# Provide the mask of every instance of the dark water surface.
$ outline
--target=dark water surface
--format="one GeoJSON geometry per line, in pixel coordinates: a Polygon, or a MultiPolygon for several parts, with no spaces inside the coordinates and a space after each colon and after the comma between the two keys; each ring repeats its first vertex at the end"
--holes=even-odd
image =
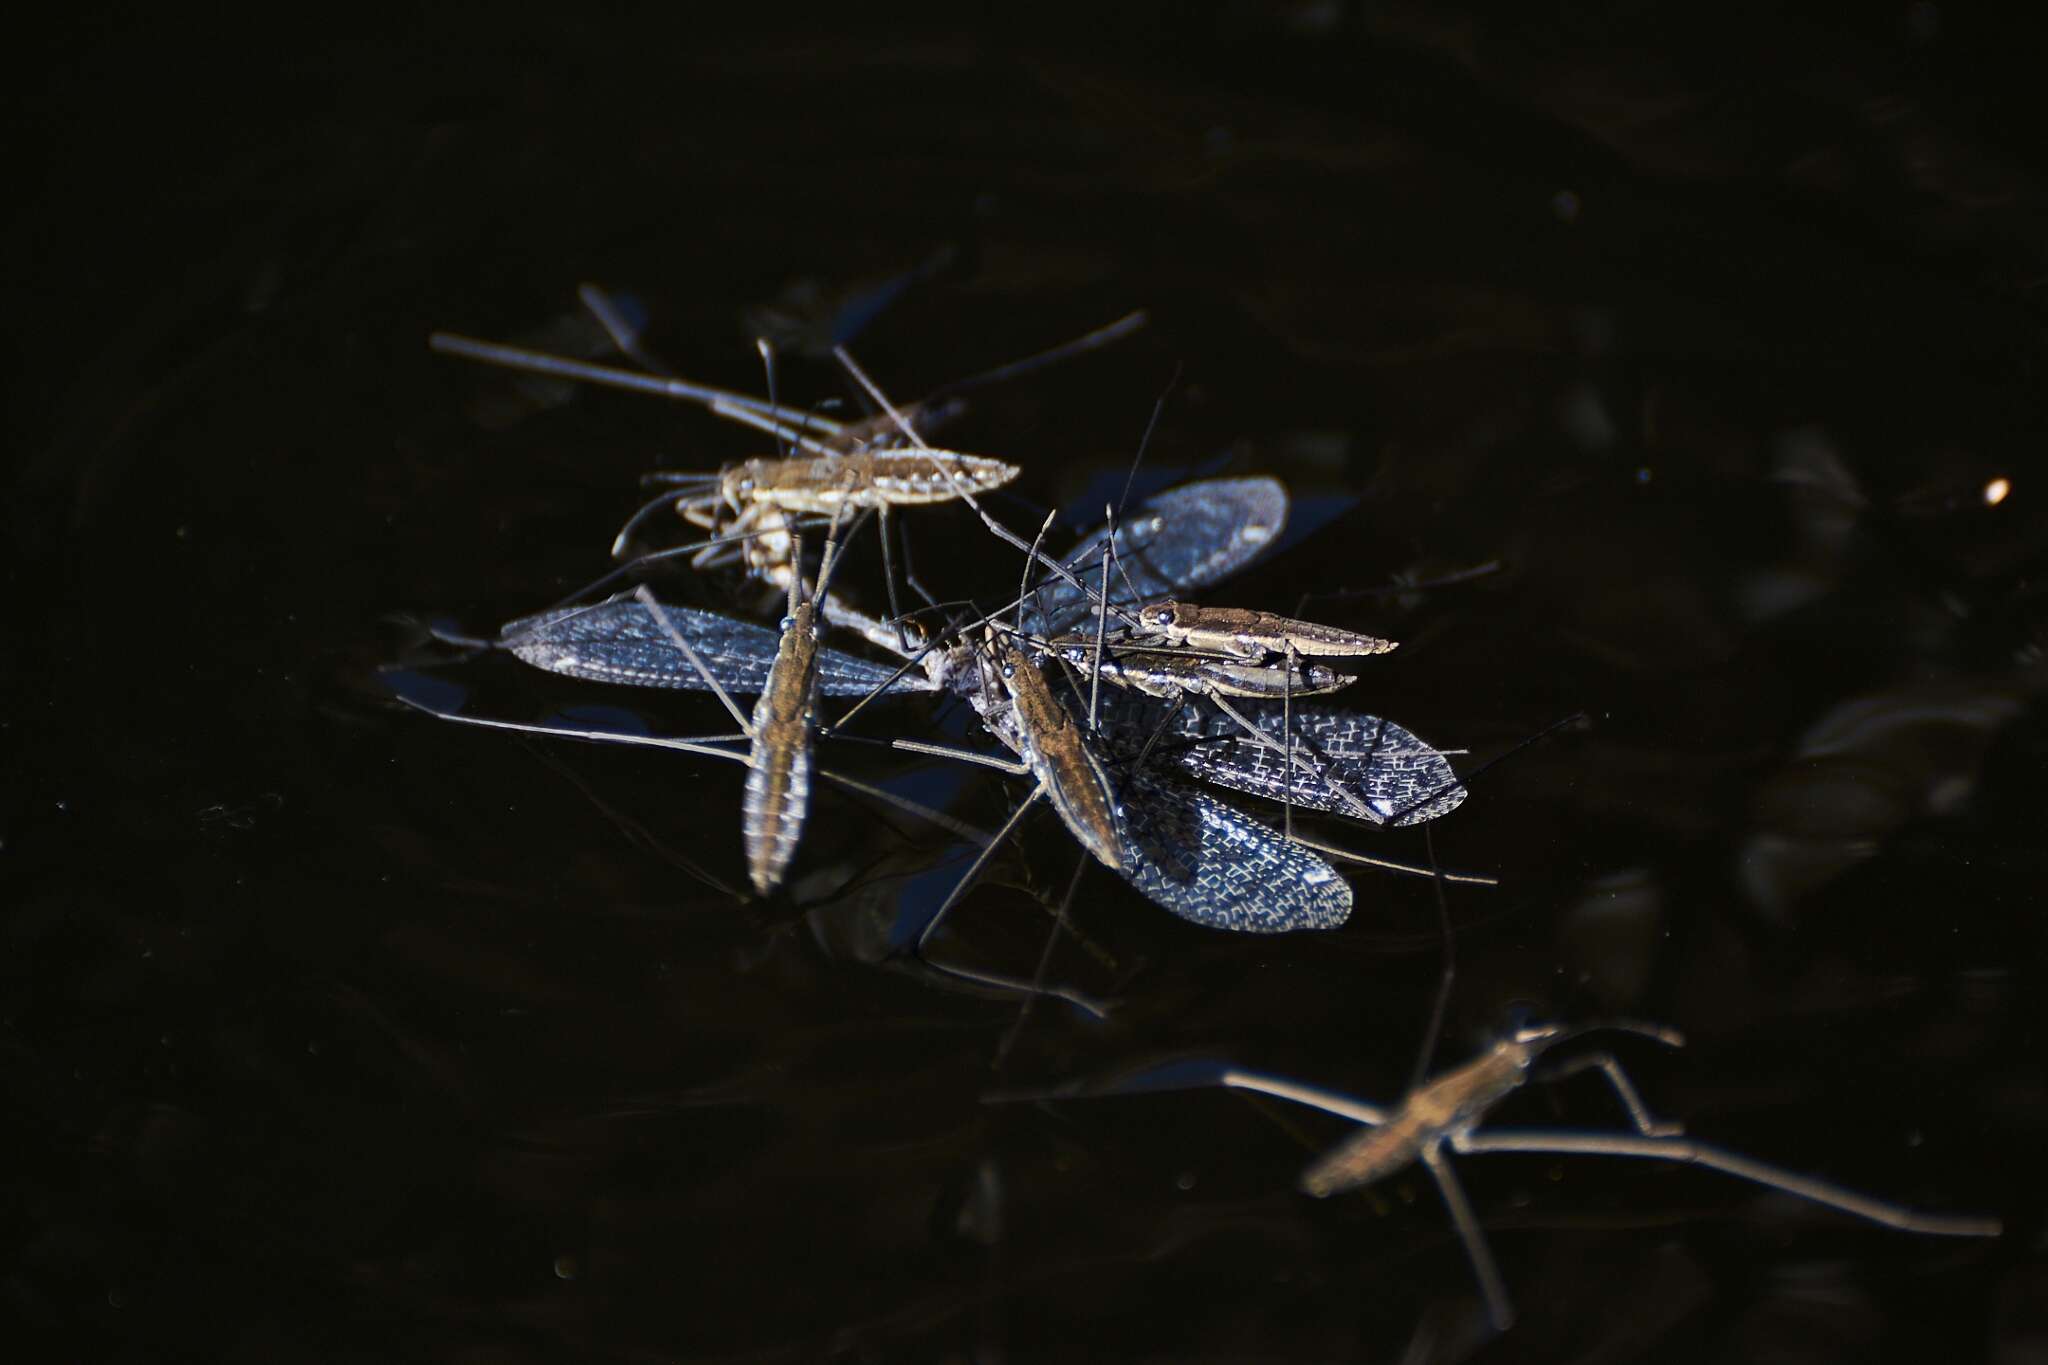
{"type": "MultiPolygon", "coordinates": [[[[2021,39],[1958,7],[1925,5],[1632,17],[1581,5],[1507,22],[1462,7],[1213,5],[1026,30],[995,10],[815,29],[761,15],[390,31],[116,34],[73,20],[20,87],[33,206],[9,229],[18,491],[4,723],[5,1307],[41,1358],[127,1360],[2039,1360],[2048,1340],[2040,914],[2048,585],[2043,368],[2048,188],[2021,39]],[[981,1100],[1192,1052],[1391,1100],[1406,1086],[1439,976],[1437,908],[1428,883],[1361,871],[1345,929],[1255,942],[1181,924],[1090,864],[1050,977],[1115,1005],[1107,1020],[974,992],[887,957],[891,932],[959,875],[966,846],[877,803],[825,793],[783,895],[742,897],[736,767],[445,727],[392,706],[374,670],[418,651],[421,615],[486,630],[594,576],[647,468],[713,468],[763,447],[703,414],[621,394],[544,394],[425,350],[430,329],[538,335],[591,279],[646,300],[653,346],[685,375],[755,389],[748,315],[804,281],[822,295],[932,266],[857,337],[867,368],[906,398],[1145,307],[1153,326],[1129,343],[982,396],[949,440],[1025,466],[1003,517],[1027,530],[1054,504],[1093,521],[1178,366],[1144,477],[1260,471],[1286,480],[1308,533],[1209,599],[1268,608],[1500,562],[1456,587],[1316,601],[1314,615],[1404,641],[1346,697],[1478,762],[1576,710],[1594,722],[1489,770],[1434,836],[1444,864],[1504,880],[1451,894],[1460,970],[1438,1065],[1458,1062],[1523,1006],[1546,1018],[1651,1017],[1685,1030],[1684,1052],[1617,1044],[1654,1108],[1731,1147],[1926,1208],[2006,1217],[1999,1242],[1936,1241],[1872,1228],[1709,1174],[1589,1159],[1477,1157],[1461,1165],[1524,1321],[1496,1339],[1426,1175],[1319,1204],[1292,1183],[1343,1123],[1218,1091],[996,1107],[981,1100]]],[[[1076,863],[1074,842],[1041,812],[958,909],[939,945],[952,960],[1028,974],[1076,863]]],[[[675,735],[730,728],[709,697],[610,693],[498,661],[447,670],[500,716],[610,705],[675,735]]],[[[823,760],[992,829],[1022,793],[1000,777],[833,744],[823,760]]],[[[1000,600],[1018,560],[950,509],[916,520],[919,572],[943,592],[1000,600]]],[[[1604,1129],[1620,1122],[1610,1095],[1583,1078],[1517,1097],[1504,1119],[1604,1129]]],[[[990,741],[915,700],[873,709],[865,731],[990,741]]],[[[761,613],[757,591],[719,574],[667,582],[676,601],[761,613]]],[[[1422,837],[1320,823],[1320,837],[1419,861],[1422,837]]],[[[845,391],[829,366],[791,351],[784,387],[807,401],[845,391]]],[[[876,588],[871,540],[847,582],[876,588]]]]}

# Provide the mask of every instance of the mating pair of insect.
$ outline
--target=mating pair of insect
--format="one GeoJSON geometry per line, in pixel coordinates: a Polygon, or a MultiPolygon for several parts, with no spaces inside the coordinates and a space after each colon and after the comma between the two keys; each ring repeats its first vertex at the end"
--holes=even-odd
{"type": "MultiPolygon", "coordinates": [[[[1350,913],[1350,887],[1305,841],[1289,838],[1140,761],[1157,745],[1158,766],[1253,794],[1297,805],[1379,823],[1417,823],[1456,806],[1464,790],[1445,757],[1400,727],[1373,717],[1292,703],[1352,681],[1304,656],[1380,654],[1393,646],[1373,637],[1254,612],[1196,607],[1171,596],[1221,579],[1269,548],[1286,522],[1286,490],[1269,478],[1214,480],[1173,490],[1086,538],[1063,561],[1048,558],[992,518],[976,497],[1016,476],[1015,466],[924,446],[912,410],[899,410],[842,355],[891,420],[882,430],[792,416],[778,404],[682,381],[441,335],[435,346],[474,358],[683,397],[807,447],[805,454],[747,461],[655,503],[715,532],[712,540],[657,556],[735,554],[790,594],[781,636],[721,615],[657,603],[645,590],[591,606],[557,609],[507,624],[496,644],[542,669],[603,682],[716,690],[741,726],[741,735],[660,741],[736,759],[721,743],[745,739],[748,774],[741,818],[751,877],[764,892],[780,881],[800,833],[814,771],[812,719],[819,696],[860,696],[837,729],[876,695],[916,691],[965,697],[1017,757],[1012,762],[899,739],[900,748],[969,758],[1036,778],[1030,803],[1043,794],[1086,849],[1168,909],[1200,923],[1253,931],[1332,927],[1350,913]],[[900,616],[881,622],[851,609],[829,588],[842,518],[952,498],[969,503],[989,527],[1047,569],[1047,582],[1020,595],[1009,623],[991,616],[928,641],[900,616]],[[834,529],[815,584],[805,581],[788,518],[830,515],[834,529]],[[904,659],[893,671],[817,643],[821,615],[904,659]],[[1080,689],[1049,681],[1040,659],[1089,668],[1089,725],[1075,723],[1080,689]],[[759,696],[751,717],[731,699],[735,692],[759,696]],[[1112,782],[1102,751],[1131,770],[1112,782]]],[[[1129,318],[1048,354],[1070,353],[1131,329],[1129,318]]],[[[648,517],[643,507],[614,544],[621,554],[648,517]]],[[[920,936],[929,939],[972,871],[920,936]]],[[[578,729],[576,738],[653,742],[578,729]]]]}
{"type": "MultiPolygon", "coordinates": [[[[1295,805],[1401,826],[1435,818],[1460,803],[1466,790],[1442,753],[1379,718],[1292,702],[1342,685],[1305,656],[1383,652],[1387,643],[1255,613],[1211,614],[1173,598],[1234,573],[1274,541],[1286,519],[1286,490],[1270,478],[1215,480],[1174,488],[1093,532],[1056,561],[1001,527],[974,500],[1015,475],[1011,465],[926,448],[914,425],[843,358],[892,419],[886,428],[789,417],[780,405],[678,381],[441,336],[436,347],[506,364],[690,398],[804,450],[676,485],[650,508],[672,508],[714,536],[690,551],[701,564],[736,558],[790,593],[781,633],[713,613],[659,603],[645,589],[592,606],[559,608],[507,624],[496,643],[530,664],[579,679],[718,691],[744,734],[688,740],[474,718],[394,674],[400,697],[449,720],[562,737],[667,747],[747,763],[743,808],[750,873],[764,890],[788,867],[811,784],[813,716],[819,696],[871,698],[913,691],[963,697],[1019,761],[975,758],[1037,780],[1004,835],[1041,794],[1090,853],[1175,914],[1216,927],[1253,932],[1334,927],[1350,913],[1351,889],[1314,847],[1290,835],[1295,805]],[[1003,538],[1028,551],[1027,582],[1008,618],[993,612],[929,638],[903,621],[868,619],[830,594],[845,516],[952,498],[968,501],[1003,538]],[[1282,802],[1290,814],[1286,835],[1185,783],[1185,776],[1282,802]],[[807,582],[791,515],[829,516],[833,524],[814,584],[807,582]],[[899,656],[895,669],[818,643],[819,615],[899,656]],[[729,695],[759,695],[750,718],[729,695]],[[1040,659],[1086,670],[1047,675],[1040,659]],[[1048,574],[1035,590],[1027,585],[1034,562],[1048,574]],[[720,745],[744,737],[746,754],[720,745]]],[[[1436,1180],[1496,1326],[1512,1320],[1507,1290],[1448,1155],[1502,1152],[1626,1156],[1713,1168],[1901,1231],[1950,1236],[1997,1236],[1997,1220],[1921,1213],[1683,1137],[1676,1125],[1655,1120],[1611,1053],[1578,1054],[1548,1076],[1599,1069],[1629,1115],[1631,1133],[1480,1127],[1491,1111],[1533,1077],[1547,1051],[1605,1027],[1679,1044],[1669,1028],[1616,1022],[1519,1029],[1464,1065],[1428,1078],[1423,1064],[1407,1098],[1391,1109],[1222,1062],[1183,1064],[1028,1098],[1220,1086],[1256,1091],[1337,1114],[1366,1127],[1303,1174],[1301,1188],[1318,1197],[1366,1185],[1420,1162],[1436,1180]]],[[[979,860],[919,936],[920,948],[979,867],[979,860]]],[[[614,545],[622,555],[651,514],[643,507],[614,545]]],[[[956,752],[901,739],[914,752],[956,752]]]]}

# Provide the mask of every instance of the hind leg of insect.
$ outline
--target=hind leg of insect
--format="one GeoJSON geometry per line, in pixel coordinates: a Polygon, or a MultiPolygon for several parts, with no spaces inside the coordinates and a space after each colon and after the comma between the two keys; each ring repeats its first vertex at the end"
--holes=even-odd
{"type": "MultiPolygon", "coordinates": [[[[1033,995],[1045,995],[1066,1000],[1101,1018],[1107,1011],[1104,1006],[1077,993],[997,973],[943,963],[926,952],[941,923],[966,894],[1000,845],[1011,835],[1046,791],[1041,782],[1026,796],[949,891],[939,906],[919,929],[910,951],[933,969],[977,983],[1033,995]]],[[[890,748],[989,767],[1017,776],[1032,775],[1028,765],[957,747],[904,739],[886,741],[890,748]]]]}
{"type": "MultiPolygon", "coordinates": [[[[1027,1000],[1041,995],[1062,1000],[1099,1019],[1107,1016],[1108,1006],[1081,993],[1064,988],[1046,986],[1039,978],[1028,979],[943,961],[927,950],[941,923],[964,896],[998,848],[1007,840],[1045,791],[1041,784],[1021,803],[948,892],[942,903],[919,930],[911,952],[922,962],[936,971],[974,983],[1024,995],[1027,1000]]],[[[1063,902],[1059,916],[1063,920],[1066,906],[1063,902]]]]}
{"type": "Polygon", "coordinates": [[[1899,1231],[1939,1236],[1994,1237],[2002,1234],[2001,1220],[1980,1216],[1930,1214],[1765,1163],[1713,1145],[1684,1138],[1541,1129],[1496,1129],[1484,1131],[1453,1131],[1450,1135],[1451,1148],[1460,1154],[1523,1153],[1554,1155],[1600,1155],[1665,1161],[1713,1169],[1899,1231]]]}
{"type": "MultiPolygon", "coordinates": [[[[423,677],[395,671],[385,676],[396,700],[414,710],[451,723],[546,738],[556,738],[588,743],[661,749],[747,764],[747,753],[718,745],[746,742],[746,734],[679,737],[640,734],[595,728],[534,724],[466,714],[425,697],[400,690],[406,677],[423,677]]],[[[836,771],[820,767],[819,776],[845,790],[882,801],[975,845],[987,845],[992,839],[987,832],[943,812],[836,771]]]]}

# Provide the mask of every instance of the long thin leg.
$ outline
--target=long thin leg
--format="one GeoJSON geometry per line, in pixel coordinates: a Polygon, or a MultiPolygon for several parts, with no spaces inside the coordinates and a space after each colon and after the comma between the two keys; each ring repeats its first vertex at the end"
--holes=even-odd
{"type": "Polygon", "coordinates": [[[629,556],[635,536],[640,527],[676,505],[680,495],[672,489],[668,489],[658,496],[644,503],[633,512],[615,535],[610,552],[614,560],[623,560],[629,556]]]}
{"type": "Polygon", "coordinates": [[[1344,588],[1304,594],[1297,605],[1295,615],[1301,615],[1311,601],[1352,599],[1362,597],[1396,596],[1427,591],[1470,581],[1499,571],[1503,565],[1496,559],[1430,579],[1407,583],[1394,583],[1354,588],[1344,588]]]}
{"type": "Polygon", "coordinates": [[[714,415],[764,432],[791,446],[820,457],[834,458],[842,453],[836,446],[819,441],[806,435],[800,430],[754,409],[719,400],[711,403],[708,408],[714,415]]]}
{"type": "MultiPolygon", "coordinates": [[[[1294,733],[1292,729],[1292,683],[1298,658],[1298,654],[1290,640],[1283,661],[1283,733],[1286,738],[1285,762],[1287,772],[1294,769],[1294,733]]],[[[1294,838],[1294,807],[1291,784],[1283,784],[1283,837],[1291,843],[1294,838]]]]}
{"type": "Polygon", "coordinates": [[[1656,1120],[1617,1060],[1611,1053],[1605,1051],[1578,1055],[1558,1063],[1547,1065],[1532,1075],[1532,1079],[1548,1083],[1593,1069],[1601,1070],[1638,1132],[1649,1137],[1666,1138],[1680,1136],[1685,1131],[1682,1122],[1656,1120]]]}
{"type": "Polygon", "coordinates": [[[1021,803],[950,891],[938,909],[920,932],[914,948],[919,956],[943,919],[958,902],[1000,845],[1014,830],[1026,813],[1046,791],[1042,782],[1021,803]]]}
{"type": "Polygon", "coordinates": [[[927,407],[940,398],[997,383],[1042,367],[1048,364],[1110,343],[1143,327],[1148,321],[1146,310],[1136,310],[1112,322],[1069,341],[955,382],[943,385],[921,401],[927,407]]]}
{"type": "MultiPolygon", "coordinates": [[[[533,724],[456,713],[412,697],[398,696],[398,702],[441,720],[465,725],[543,737],[594,743],[655,748],[747,763],[746,752],[713,747],[717,744],[746,742],[749,736],[741,734],[684,738],[631,734],[626,732],[533,724]]],[[[883,801],[983,848],[992,842],[991,836],[985,831],[910,799],[836,772],[821,768],[818,775],[849,791],[883,801]]]]}
{"type": "Polygon", "coordinates": [[[1091,860],[1091,855],[1084,852],[1079,859],[1060,904],[1052,927],[1032,977],[1032,990],[1020,1004],[1016,1018],[999,1043],[992,1065],[993,1069],[1000,1070],[1009,1052],[1025,1027],[1033,1001],[1042,990],[1057,942],[1066,925],[1067,916],[1081,880],[1091,860]]]}
{"type": "MultiPolygon", "coordinates": [[[[438,331],[429,336],[429,347],[434,351],[519,370],[594,383],[676,399],[714,408],[719,405],[763,414],[771,405],[747,395],[668,377],[648,374],[551,355],[519,347],[438,331]]],[[[806,427],[834,436],[842,425],[811,413],[802,417],[806,427]]]]}
{"type": "Polygon", "coordinates": [[[1536,743],[1563,729],[1585,722],[1587,718],[1584,712],[1576,712],[1556,722],[1541,731],[1519,742],[1507,750],[1460,777],[1410,802],[1388,816],[1385,824],[1398,826],[1410,813],[1427,808],[1440,798],[1460,789],[1468,789],[1471,780],[1536,743]]]}
{"type": "Polygon", "coordinates": [[[1024,633],[1023,620],[1023,604],[1029,593],[1030,572],[1034,560],[1040,558],[1040,545],[1057,516],[1056,509],[1047,514],[1028,551],[1021,575],[1014,633],[1021,637],[1024,633]]]}
{"type": "Polygon", "coordinates": [[[1426,877],[1439,876],[1447,883],[1488,886],[1498,886],[1500,879],[1482,874],[1434,870],[1428,867],[1368,855],[1297,836],[1294,842],[1306,849],[1331,857],[1400,874],[1426,877]]]}
{"type": "Polygon", "coordinates": [[[1431,1143],[1422,1148],[1421,1159],[1434,1177],[1478,1279],[1491,1321],[1497,1330],[1505,1332],[1513,1325],[1514,1311],[1501,1276],[1477,1219],[1439,1144],[1431,1143]]]}
{"type": "MultiPolygon", "coordinates": [[[[1114,554],[1113,546],[1115,525],[1115,510],[1106,507],[1106,519],[1110,532],[1107,543],[1111,546],[1104,559],[1102,593],[1098,606],[1098,616],[1092,661],[1087,732],[1091,735],[1099,735],[1098,722],[1103,653],[1109,595],[1109,573],[1114,554]]],[[[1021,628],[1022,607],[1020,598],[1018,617],[1021,628]]]]}
{"type": "Polygon", "coordinates": [[[1015,776],[1028,775],[1031,771],[1029,765],[946,745],[897,738],[888,741],[891,748],[984,765],[1015,776]]]}
{"type": "Polygon", "coordinates": [[[1633,1157],[1706,1167],[1898,1230],[1932,1235],[1989,1237],[2000,1235],[2003,1226],[1997,1218],[1923,1213],[1691,1139],[1584,1133],[1565,1130],[1507,1129],[1451,1134],[1452,1148],[1461,1153],[1509,1152],[1633,1157]]]}
{"type": "MultiPolygon", "coordinates": [[[[946,477],[952,492],[969,506],[992,532],[1011,546],[1035,558],[1055,575],[1089,598],[1094,591],[1056,559],[1038,553],[989,514],[965,484],[950,470],[940,463],[939,472],[946,477]]],[[[833,353],[854,378],[884,409],[894,423],[916,449],[930,450],[899,411],[865,373],[843,346],[835,346],[833,353]]],[[[1119,609],[1119,618],[1134,623],[1134,618],[1119,609]]]]}
{"type": "MultiPolygon", "coordinates": [[[[890,686],[917,666],[938,645],[936,638],[915,653],[909,656],[885,679],[840,716],[834,724],[827,728],[833,731],[843,731],[858,713],[886,691],[890,686]]],[[[839,618],[833,615],[828,605],[827,616],[837,624],[841,624],[839,618]]]]}
{"type": "Polygon", "coordinates": [[[1281,755],[1291,771],[1296,768],[1322,781],[1326,788],[1339,798],[1345,809],[1344,813],[1359,819],[1377,822],[1373,812],[1354,794],[1317,773],[1312,763],[1305,757],[1296,758],[1290,742],[1283,743],[1266,733],[1219,693],[1209,692],[1204,694],[1238,725],[1250,739],[1281,755]]]}
{"type": "Polygon", "coordinates": [[[745,734],[712,736],[689,739],[649,735],[635,735],[614,731],[531,724],[463,714],[442,709],[415,698],[400,695],[397,700],[409,707],[440,719],[460,724],[525,734],[590,742],[667,749],[746,763],[747,754],[713,747],[717,742],[740,742],[750,738],[745,734]]]}
{"type": "Polygon", "coordinates": [[[740,533],[729,533],[633,556],[606,573],[559,599],[547,610],[559,610],[639,574],[649,565],[687,556],[700,568],[714,563],[705,553],[739,545],[782,531],[784,526],[740,533]]]}
{"type": "Polygon", "coordinates": [[[890,504],[883,502],[879,510],[878,536],[881,543],[886,598],[890,620],[897,623],[898,637],[903,652],[910,652],[911,642],[897,590],[897,575],[894,564],[891,532],[895,520],[892,516],[890,504]]]}
{"type": "Polygon", "coordinates": [[[1339,1093],[1308,1086],[1280,1077],[1230,1067],[1221,1074],[1220,1085],[1265,1094],[1304,1105],[1369,1126],[1380,1126],[1387,1120],[1384,1109],[1339,1093]]]}
{"type": "Polygon", "coordinates": [[[1347,1095],[1302,1084],[1289,1078],[1210,1061],[1169,1062],[1107,1083],[1086,1083],[1043,1090],[994,1092],[984,1097],[985,1102],[996,1103],[1099,1097],[1108,1095],[1176,1091],[1222,1087],[1260,1093],[1335,1115],[1368,1126],[1380,1126],[1387,1120],[1384,1109],[1347,1095]]]}
{"type": "Polygon", "coordinates": [[[898,519],[897,523],[903,567],[904,582],[930,607],[935,609],[939,606],[937,598],[918,577],[915,569],[907,520],[898,519]]]}
{"type": "Polygon", "coordinates": [[[716,693],[718,697],[749,737],[753,736],[754,728],[749,717],[741,711],[695,649],[676,629],[648,588],[643,584],[634,594],[675,646],[683,653],[716,693]]]}
{"type": "Polygon", "coordinates": [[[1434,853],[1431,826],[1424,824],[1423,834],[1440,922],[1443,951],[1439,988],[1434,999],[1430,1018],[1419,1049],[1409,1088],[1411,1093],[1421,1088],[1426,1080],[1439,1042],[1455,978],[1455,939],[1444,891],[1444,877],[1434,853]]]}

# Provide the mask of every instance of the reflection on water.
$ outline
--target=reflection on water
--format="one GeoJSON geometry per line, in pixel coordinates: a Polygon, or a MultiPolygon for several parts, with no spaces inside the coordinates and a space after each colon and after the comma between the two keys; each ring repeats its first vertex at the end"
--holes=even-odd
{"type": "MultiPolygon", "coordinates": [[[[157,34],[78,36],[26,101],[48,147],[9,256],[21,274],[19,576],[0,808],[17,1245],[3,1289],[15,1312],[93,1358],[561,1357],[731,1359],[1951,1358],[2037,1342],[2043,1088],[2038,1015],[2043,527],[2038,498],[2044,178],[2011,105],[2032,68],[1943,5],[1838,18],[1715,12],[1678,31],[1609,11],[1500,17],[1453,5],[1139,7],[1034,34],[1003,13],[802,34],[780,16],[373,35],[252,65],[157,34]],[[1480,763],[1577,710],[1593,719],[1491,769],[1433,835],[1444,864],[1503,881],[1449,890],[1459,971],[1438,1065],[1458,1062],[1521,1006],[1553,1019],[1632,1013],[1684,1029],[1686,1050],[1621,1049],[1655,1109],[1734,1149],[1934,1210],[1999,1212],[2015,1231],[1989,1246],[1863,1228],[1712,1175],[1574,1159],[1495,1157],[1460,1167],[1523,1318],[1495,1341],[1433,1187],[1414,1173],[1344,1200],[1302,1199],[1294,1176],[1344,1125],[1223,1091],[994,1107],[981,1096],[1199,1053],[1390,1101],[1406,1088],[1441,970],[1431,884],[1360,869],[1343,930],[1249,941],[1182,923],[1090,865],[1043,970],[1108,1014],[963,986],[893,952],[966,866],[969,844],[864,796],[822,790],[785,895],[744,895],[731,764],[457,730],[393,708],[375,670],[421,651],[417,619],[491,625],[543,607],[595,576],[647,468],[705,468],[763,452],[747,433],[635,395],[537,389],[426,353],[437,326],[506,337],[559,331],[586,279],[645,305],[644,345],[693,379],[756,390],[748,317],[791,327],[777,384],[800,401],[858,402],[811,343],[856,327],[862,363],[893,392],[916,394],[1146,307],[1144,335],[972,398],[948,440],[1025,466],[1002,517],[1094,522],[1172,381],[1139,489],[1193,473],[1274,474],[1298,497],[1286,543],[1212,596],[1401,639],[1350,699],[1480,763]]],[[[1074,871],[1074,843],[1043,817],[996,857],[937,941],[947,962],[1030,977],[1074,871]]],[[[490,713],[528,720],[587,705],[664,734],[725,730],[714,700],[610,693],[496,659],[460,676],[490,713]]],[[[1018,784],[836,742],[820,760],[986,830],[1007,818],[1018,784]]],[[[963,513],[912,525],[915,569],[945,595],[1007,601],[1017,566],[963,513]]],[[[1602,1128],[1613,1097],[1584,1078],[1519,1094],[1507,1121],[1602,1128]]],[[[856,729],[990,746],[965,712],[908,701],[865,712],[856,729]]],[[[676,574],[665,597],[747,616],[763,602],[730,576],[676,574]]],[[[1417,863],[1421,836],[1317,822],[1315,836],[1417,863]]],[[[879,600],[878,566],[861,559],[846,584],[879,600]]]]}

